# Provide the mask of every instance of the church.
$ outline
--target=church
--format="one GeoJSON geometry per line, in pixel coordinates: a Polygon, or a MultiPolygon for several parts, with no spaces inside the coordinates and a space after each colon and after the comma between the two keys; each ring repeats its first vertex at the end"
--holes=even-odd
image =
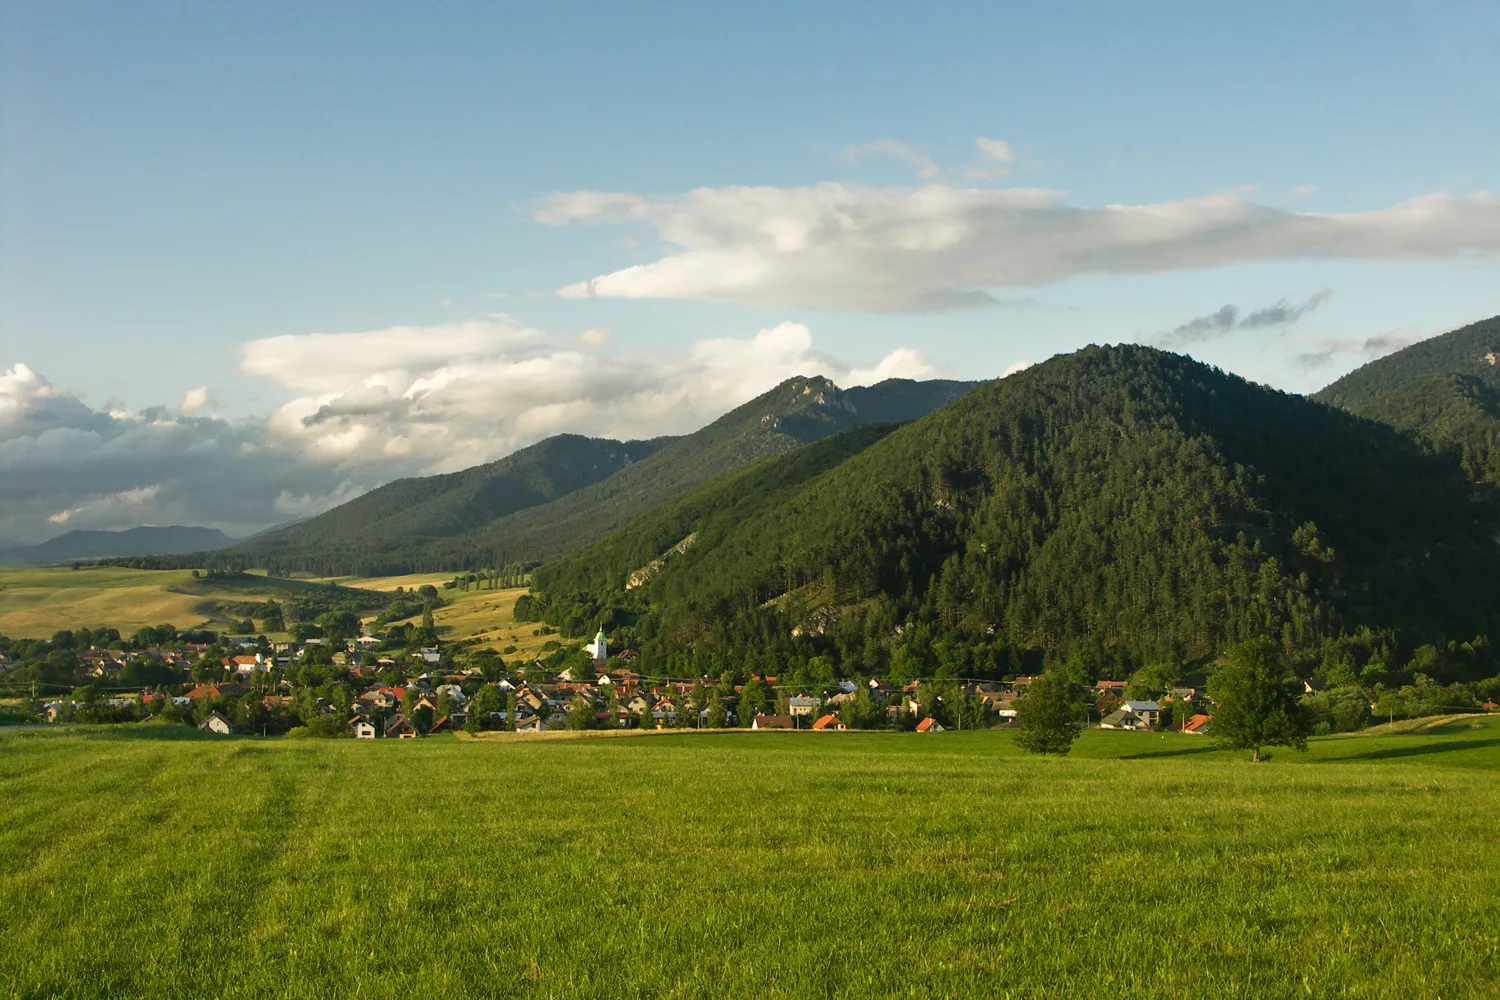
{"type": "Polygon", "coordinates": [[[608,649],[606,636],[601,626],[593,642],[585,645],[584,649],[589,652],[596,663],[602,663],[608,659],[608,649]]]}

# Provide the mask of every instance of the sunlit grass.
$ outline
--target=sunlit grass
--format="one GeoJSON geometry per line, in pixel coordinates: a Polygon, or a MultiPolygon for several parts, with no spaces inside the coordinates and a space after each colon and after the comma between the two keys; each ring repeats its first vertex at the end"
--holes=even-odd
{"type": "Polygon", "coordinates": [[[1188,737],[1091,732],[1068,759],[1023,758],[1005,734],[758,734],[553,742],[160,740],[144,729],[0,736],[0,981],[11,996],[1103,996],[1495,996],[1500,945],[1500,726],[1488,719],[1419,735],[1317,740],[1307,756],[1282,751],[1259,767],[1188,737]]]}

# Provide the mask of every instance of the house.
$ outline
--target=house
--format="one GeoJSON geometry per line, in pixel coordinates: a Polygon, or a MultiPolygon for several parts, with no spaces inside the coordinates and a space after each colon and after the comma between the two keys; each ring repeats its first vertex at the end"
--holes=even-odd
{"type": "Polygon", "coordinates": [[[1154,701],[1125,701],[1121,707],[1125,711],[1132,713],[1142,721],[1144,728],[1152,728],[1157,724],[1162,710],[1160,705],[1154,701]]]}
{"type": "Polygon", "coordinates": [[[441,654],[439,649],[434,647],[423,647],[416,653],[416,658],[428,665],[438,665],[441,661],[441,654]]]}
{"type": "Polygon", "coordinates": [[[1316,694],[1322,692],[1325,686],[1323,681],[1313,678],[1302,680],[1306,694],[1316,694]]]}
{"type": "Polygon", "coordinates": [[[539,715],[533,715],[519,722],[518,722],[515,728],[515,732],[540,732],[544,730],[544,725],[539,715]]]}
{"type": "Polygon", "coordinates": [[[837,714],[826,714],[815,721],[812,726],[813,731],[844,731],[848,728],[837,714]]]}
{"type": "Polygon", "coordinates": [[[1128,681],[1118,680],[1100,680],[1094,684],[1094,691],[1098,694],[1102,695],[1107,694],[1112,694],[1118,697],[1123,697],[1125,691],[1128,685],[1128,681]]]}
{"type": "Polygon", "coordinates": [[[446,732],[456,732],[459,727],[454,722],[452,716],[442,716],[433,722],[432,726],[428,729],[428,735],[446,732]]]}
{"type": "Polygon", "coordinates": [[[371,740],[375,739],[377,734],[375,725],[367,720],[362,718],[357,718],[352,725],[353,734],[356,739],[367,740],[371,740]]]}
{"type": "Polygon", "coordinates": [[[231,669],[240,674],[251,674],[267,670],[263,654],[257,653],[253,655],[238,655],[230,657],[223,661],[226,668],[231,669]]]}
{"type": "Polygon", "coordinates": [[[637,694],[625,703],[624,708],[632,714],[638,715],[652,708],[652,702],[647,695],[637,694]]]}
{"type": "Polygon", "coordinates": [[[771,729],[790,730],[796,728],[792,716],[781,715],[775,716],[757,715],[751,725],[752,730],[764,730],[771,729]]]}
{"type": "Polygon", "coordinates": [[[1192,716],[1183,724],[1181,732],[1191,734],[1202,735],[1208,732],[1212,716],[1200,713],[1192,716]]]}
{"type": "Polygon", "coordinates": [[[935,732],[943,732],[945,729],[935,718],[929,717],[920,722],[916,728],[916,732],[922,733],[935,732]]]}
{"type": "Polygon", "coordinates": [[[416,738],[420,735],[414,726],[402,715],[396,715],[387,721],[385,729],[385,736],[389,738],[393,737],[403,739],[409,739],[416,738]]]}
{"type": "Polygon", "coordinates": [[[200,730],[221,735],[229,735],[232,730],[231,723],[216,711],[211,713],[197,726],[200,730]]]}
{"type": "Polygon", "coordinates": [[[821,699],[811,696],[798,695],[791,697],[788,701],[788,714],[794,717],[801,716],[812,716],[822,704],[821,699]]]}

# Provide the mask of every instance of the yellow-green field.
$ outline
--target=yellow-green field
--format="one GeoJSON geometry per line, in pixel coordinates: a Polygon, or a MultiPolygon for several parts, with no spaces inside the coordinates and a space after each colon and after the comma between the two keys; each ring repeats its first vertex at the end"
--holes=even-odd
{"type": "Polygon", "coordinates": [[[15,637],[48,637],[58,630],[98,626],[115,627],[124,635],[146,626],[170,623],[181,629],[195,626],[205,621],[205,614],[194,609],[208,596],[200,582],[196,587],[189,570],[154,571],[114,567],[58,568],[28,568],[0,567],[0,634],[15,637]],[[187,594],[173,588],[194,589],[187,594]]]}
{"type": "MultiPolygon", "coordinates": [[[[434,611],[434,623],[444,641],[472,641],[474,648],[490,648],[499,652],[513,645],[517,650],[506,657],[534,656],[551,636],[536,636],[537,623],[515,623],[514,608],[517,598],[527,592],[526,588],[494,590],[444,590],[441,585],[453,574],[413,574],[393,577],[339,577],[319,578],[318,582],[337,582],[340,586],[388,592],[400,587],[406,590],[413,590],[425,584],[436,586],[447,605],[434,611]]],[[[407,619],[410,624],[419,622],[420,616],[407,619]]]]}

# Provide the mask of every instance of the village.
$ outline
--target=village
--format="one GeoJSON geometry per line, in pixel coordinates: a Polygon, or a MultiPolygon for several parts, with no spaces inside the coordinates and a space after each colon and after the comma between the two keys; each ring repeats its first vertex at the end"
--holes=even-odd
{"type": "MultiPolygon", "coordinates": [[[[1034,678],[1003,680],[917,679],[895,686],[877,677],[847,678],[823,686],[782,684],[776,676],[664,678],[638,674],[631,649],[612,652],[603,630],[579,649],[558,648],[548,662],[507,665],[493,650],[464,650],[453,645],[401,646],[404,635],[373,634],[364,626],[361,635],[345,642],[320,638],[272,643],[260,637],[186,636],[136,650],[90,648],[76,653],[80,685],[70,695],[41,701],[39,716],[48,723],[166,721],[217,734],[347,736],[359,739],[414,739],[454,732],[600,730],[741,729],[828,732],[870,728],[924,732],[1017,726],[1017,703],[1034,678]]],[[[1127,680],[1099,680],[1080,705],[1097,728],[1131,731],[1166,729],[1199,736],[1209,732],[1212,717],[1202,690],[1177,686],[1143,698],[1127,698],[1127,680]]],[[[0,675],[11,666],[0,656],[0,675]]]]}

